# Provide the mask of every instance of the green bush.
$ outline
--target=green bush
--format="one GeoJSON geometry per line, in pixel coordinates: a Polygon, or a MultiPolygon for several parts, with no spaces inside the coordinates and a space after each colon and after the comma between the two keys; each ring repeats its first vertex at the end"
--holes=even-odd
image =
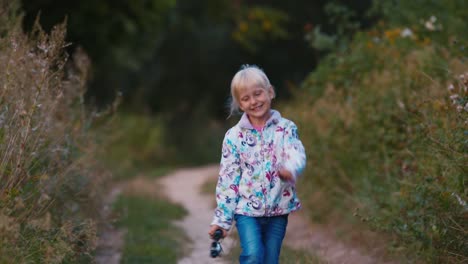
{"type": "MultiPolygon", "coordinates": [[[[419,16],[409,16],[414,9],[402,11],[405,19],[398,20],[394,17],[384,21],[369,31],[358,33],[350,45],[348,53],[335,53],[330,55],[304,82],[293,103],[282,107],[284,114],[297,122],[308,156],[308,167],[300,189],[308,212],[314,219],[329,220],[338,215],[342,219],[357,224],[359,220],[373,229],[386,233],[395,239],[389,250],[405,254],[409,261],[420,259],[440,263],[459,263],[467,260],[466,234],[468,213],[466,180],[468,159],[467,123],[468,117],[468,67],[458,52],[463,43],[450,41],[464,38],[464,29],[458,26],[464,9],[459,1],[444,1],[453,4],[448,7],[441,7],[447,19],[442,29],[428,32],[420,27],[419,16]],[[410,34],[401,25],[412,29],[410,34]],[[450,32],[443,31],[450,26],[450,32]]],[[[401,4],[400,8],[409,7],[409,2],[395,1],[401,4]]],[[[439,6],[429,5],[434,14],[439,6]]],[[[400,9],[392,9],[392,15],[400,9]]]]}
{"type": "Polygon", "coordinates": [[[166,166],[172,166],[174,157],[175,150],[165,143],[164,123],[160,118],[123,112],[118,112],[113,115],[112,120],[105,126],[101,126],[97,129],[99,134],[102,138],[101,143],[105,149],[102,153],[101,159],[111,168],[115,179],[123,179],[136,176],[144,171],[148,172],[154,169],[154,164],[166,164],[166,166]]]}

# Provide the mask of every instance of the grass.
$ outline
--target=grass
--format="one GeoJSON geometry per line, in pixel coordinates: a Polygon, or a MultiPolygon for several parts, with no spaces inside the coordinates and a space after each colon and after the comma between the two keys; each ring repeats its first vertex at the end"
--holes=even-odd
{"type": "Polygon", "coordinates": [[[165,138],[162,120],[158,118],[148,115],[141,115],[119,111],[114,114],[111,122],[105,126],[101,126],[98,130],[102,137],[102,142],[106,147],[106,153],[100,157],[100,160],[112,169],[114,180],[127,180],[139,174],[150,175],[161,175],[168,171],[173,163],[174,150],[165,144],[165,138]],[[167,164],[164,167],[159,164],[167,164]]]}
{"type": "Polygon", "coordinates": [[[124,195],[119,197],[115,204],[115,212],[119,215],[118,226],[126,230],[125,245],[123,252],[122,263],[176,263],[178,258],[184,254],[184,244],[187,239],[182,230],[174,225],[172,221],[180,219],[186,215],[186,211],[181,206],[174,204],[162,199],[152,200],[145,197],[132,195],[128,197],[124,195]]]}
{"type": "Polygon", "coordinates": [[[102,187],[107,183],[109,173],[96,160],[95,154],[99,149],[94,133],[89,129],[96,113],[90,113],[83,103],[90,61],[84,52],[78,48],[71,56],[66,51],[66,23],[61,23],[46,33],[37,22],[30,32],[23,32],[19,1],[0,1],[0,119],[0,263],[76,263],[89,261],[96,245],[96,231],[101,205],[102,187]]]}

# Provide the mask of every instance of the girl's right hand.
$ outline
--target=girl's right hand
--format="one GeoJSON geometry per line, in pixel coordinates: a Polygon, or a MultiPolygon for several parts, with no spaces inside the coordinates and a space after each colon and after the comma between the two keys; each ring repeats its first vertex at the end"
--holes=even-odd
{"type": "Polygon", "coordinates": [[[283,168],[281,169],[279,169],[278,173],[280,178],[284,181],[290,182],[294,182],[294,177],[291,172],[283,168]]]}
{"type": "Polygon", "coordinates": [[[222,237],[223,238],[227,236],[227,230],[224,229],[216,225],[211,225],[210,229],[208,233],[212,239],[214,235],[214,234],[217,229],[221,229],[223,234],[222,237]]]}

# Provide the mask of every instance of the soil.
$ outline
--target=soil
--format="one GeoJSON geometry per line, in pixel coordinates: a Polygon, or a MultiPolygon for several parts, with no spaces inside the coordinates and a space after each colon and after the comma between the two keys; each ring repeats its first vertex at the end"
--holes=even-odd
{"type": "MultiPolygon", "coordinates": [[[[126,184],[121,184],[112,191],[108,201],[114,200],[117,192],[136,192],[156,197],[161,195],[160,190],[164,190],[164,194],[172,201],[181,205],[188,211],[188,215],[182,220],[175,223],[184,230],[190,239],[186,246],[187,255],[177,263],[186,264],[228,263],[221,258],[210,258],[209,249],[212,241],[209,237],[208,232],[213,213],[214,190],[212,195],[204,194],[201,189],[206,182],[216,180],[219,168],[217,164],[202,167],[181,169],[155,180],[139,177],[126,184]],[[162,186],[162,188],[155,187],[162,186]]],[[[317,256],[326,263],[335,264],[358,264],[386,263],[381,259],[365,253],[356,245],[345,244],[336,239],[330,230],[323,226],[311,224],[307,221],[302,212],[291,213],[284,244],[293,249],[308,251],[317,256]]],[[[107,232],[102,233],[100,241],[100,249],[97,259],[97,263],[104,263],[108,264],[119,263],[124,231],[110,228],[107,232]]],[[[228,237],[222,242],[224,254],[228,254],[230,249],[238,242],[232,240],[228,237]]]]}

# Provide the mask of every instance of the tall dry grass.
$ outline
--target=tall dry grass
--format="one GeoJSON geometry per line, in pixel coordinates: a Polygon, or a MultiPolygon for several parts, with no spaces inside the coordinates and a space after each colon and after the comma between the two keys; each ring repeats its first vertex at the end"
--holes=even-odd
{"type": "Polygon", "coordinates": [[[90,259],[96,244],[96,220],[99,201],[99,187],[107,177],[93,158],[97,148],[89,131],[91,119],[84,106],[83,100],[90,63],[85,54],[79,51],[70,58],[64,49],[70,44],[65,41],[66,23],[55,26],[49,34],[43,31],[37,21],[30,33],[23,32],[17,1],[0,1],[0,259],[0,263],[60,263],[68,261],[85,261],[90,259]]]}

